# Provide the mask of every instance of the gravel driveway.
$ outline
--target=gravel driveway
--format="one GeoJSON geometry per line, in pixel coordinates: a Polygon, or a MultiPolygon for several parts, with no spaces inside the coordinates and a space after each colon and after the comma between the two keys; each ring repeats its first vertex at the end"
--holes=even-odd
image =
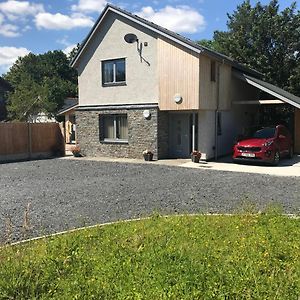
{"type": "Polygon", "coordinates": [[[262,208],[271,203],[280,203],[286,213],[300,213],[300,179],[295,177],[274,177],[267,175],[226,172],[203,169],[199,170],[176,167],[146,164],[133,164],[79,160],[53,159],[49,160],[4,164],[0,165],[1,172],[0,183],[0,220],[1,240],[7,240],[11,235],[13,240],[55,232],[75,227],[116,220],[147,216],[154,212],[165,214],[178,213],[193,213],[204,212],[217,213],[234,212],[240,209],[244,205],[255,203],[257,207],[262,208]],[[30,206],[26,215],[28,202],[30,206]]]}

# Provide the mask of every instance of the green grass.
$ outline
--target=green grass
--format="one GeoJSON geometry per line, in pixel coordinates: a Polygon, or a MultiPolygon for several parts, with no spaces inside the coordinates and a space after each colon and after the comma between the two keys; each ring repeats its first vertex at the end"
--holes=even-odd
{"type": "Polygon", "coordinates": [[[273,213],[258,215],[212,216],[176,216],[167,218],[156,216],[146,220],[122,223],[88,229],[15,246],[10,246],[0,249],[0,299],[217,299],[300,299],[300,219],[293,219],[273,213]]]}

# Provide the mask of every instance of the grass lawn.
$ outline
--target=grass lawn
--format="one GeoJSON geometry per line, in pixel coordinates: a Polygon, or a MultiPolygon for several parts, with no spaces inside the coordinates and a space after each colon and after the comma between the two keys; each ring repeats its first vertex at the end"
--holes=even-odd
{"type": "Polygon", "coordinates": [[[14,246],[10,246],[0,249],[0,299],[217,299],[300,299],[300,219],[293,219],[274,213],[267,213],[258,215],[212,216],[185,216],[163,217],[155,216],[146,220],[122,223],[82,230],[71,233],[14,246]]]}

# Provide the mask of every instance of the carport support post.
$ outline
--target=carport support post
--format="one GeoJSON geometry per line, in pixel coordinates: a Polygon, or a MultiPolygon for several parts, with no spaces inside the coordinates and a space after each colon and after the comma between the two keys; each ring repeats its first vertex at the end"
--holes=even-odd
{"type": "Polygon", "coordinates": [[[195,147],[195,113],[193,113],[192,116],[192,151],[196,150],[195,147]]]}

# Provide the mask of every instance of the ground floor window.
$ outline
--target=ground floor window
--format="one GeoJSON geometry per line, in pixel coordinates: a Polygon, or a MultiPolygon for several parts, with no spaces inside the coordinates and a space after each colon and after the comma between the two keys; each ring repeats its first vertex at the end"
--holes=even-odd
{"type": "Polygon", "coordinates": [[[128,142],[128,126],[127,115],[125,114],[119,114],[117,115],[100,115],[100,139],[101,141],[112,142],[128,142]]]}

